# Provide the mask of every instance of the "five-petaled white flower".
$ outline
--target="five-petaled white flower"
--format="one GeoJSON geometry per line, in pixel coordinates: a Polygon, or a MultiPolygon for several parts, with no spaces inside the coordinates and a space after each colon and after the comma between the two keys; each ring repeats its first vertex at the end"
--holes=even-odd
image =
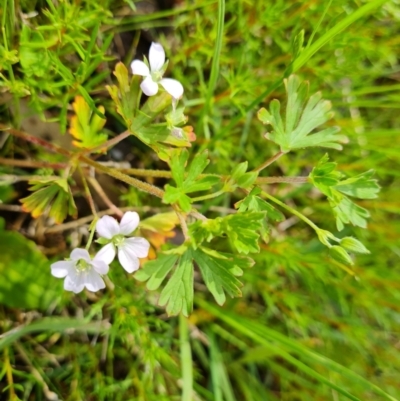
{"type": "Polygon", "coordinates": [[[129,235],[138,227],[140,221],[139,216],[136,212],[126,212],[123,216],[120,223],[110,216],[104,216],[96,223],[96,230],[101,238],[101,243],[108,242],[98,253],[96,256],[109,265],[114,259],[116,254],[116,250],[118,250],[118,259],[124,269],[129,273],[136,271],[139,267],[139,258],[147,257],[150,245],[148,241],[141,237],[137,237],[125,238],[129,235]]]}
{"type": "Polygon", "coordinates": [[[98,254],[92,260],[87,250],[79,248],[75,248],[70,255],[70,260],[60,261],[56,262],[51,265],[51,271],[52,275],[58,278],[65,278],[64,285],[64,289],[76,293],[81,292],[85,287],[90,291],[95,292],[106,287],[101,275],[108,274],[109,267],[98,254]]]}
{"type": "Polygon", "coordinates": [[[158,84],[162,85],[167,92],[175,99],[179,99],[183,94],[184,90],[181,83],[175,79],[163,78],[163,74],[166,68],[165,63],[165,53],[161,44],[152,42],[149,52],[149,59],[150,69],[142,60],[134,60],[131,64],[132,74],[139,75],[145,77],[140,86],[143,92],[148,96],[152,96],[158,94],[158,84]]]}

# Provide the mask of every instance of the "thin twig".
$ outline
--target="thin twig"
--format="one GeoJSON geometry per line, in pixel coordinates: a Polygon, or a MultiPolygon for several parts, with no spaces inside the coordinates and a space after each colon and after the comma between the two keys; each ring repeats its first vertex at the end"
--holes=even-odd
{"type": "MultiPolygon", "coordinates": [[[[67,230],[76,228],[91,222],[94,220],[95,216],[93,215],[89,215],[76,220],[65,223],[55,226],[49,227],[44,229],[44,233],[48,234],[62,232],[67,230]]],[[[147,212],[151,211],[156,213],[159,212],[163,212],[167,209],[170,209],[170,207],[161,208],[157,208],[148,206],[141,207],[124,207],[119,209],[123,212],[133,210],[143,212],[147,212]]],[[[110,215],[114,214],[114,209],[107,209],[97,213],[97,217],[101,217],[105,215],[110,215]]]]}
{"type": "Polygon", "coordinates": [[[163,198],[165,192],[159,188],[155,186],[139,180],[122,173],[118,170],[111,168],[106,167],[86,157],[82,157],[79,159],[83,161],[87,164],[92,166],[96,169],[119,180],[131,185],[143,191],[151,194],[160,198],[163,198]]]}
{"type": "Polygon", "coordinates": [[[124,216],[123,215],[123,212],[111,201],[98,182],[94,177],[88,177],[88,180],[90,184],[101,198],[104,202],[114,213],[120,217],[124,216]]]}
{"type": "Polygon", "coordinates": [[[2,210],[12,212],[23,212],[27,213],[21,208],[23,207],[19,205],[5,204],[0,203],[0,210],[2,210]]]}
{"type": "Polygon", "coordinates": [[[0,123],[0,131],[5,131],[10,133],[14,136],[36,145],[40,145],[42,147],[55,153],[61,154],[65,156],[71,156],[72,153],[66,149],[63,148],[37,137],[15,129],[4,125],[0,123]]]}
{"type": "Polygon", "coordinates": [[[184,235],[185,241],[189,240],[188,228],[184,217],[180,211],[179,212],[178,208],[173,205],[172,206],[176,213],[178,217],[181,227],[183,235],[184,235]]]}
{"type": "Polygon", "coordinates": [[[199,220],[205,221],[208,220],[207,217],[202,214],[196,210],[193,210],[189,213],[193,216],[199,220]]]}
{"type": "Polygon", "coordinates": [[[102,144],[90,149],[86,149],[81,152],[80,155],[88,155],[88,154],[107,149],[117,144],[123,140],[131,135],[130,131],[124,131],[124,132],[111,139],[107,141],[102,144]]]}
{"type": "Polygon", "coordinates": [[[279,151],[279,152],[269,159],[260,165],[260,166],[253,170],[254,171],[258,171],[258,172],[262,170],[267,167],[278,159],[285,154],[285,152],[279,151]]]}
{"type": "Polygon", "coordinates": [[[69,165],[66,163],[53,163],[41,161],[27,160],[23,160],[3,158],[0,157],[0,163],[1,165],[5,165],[17,167],[32,168],[43,168],[60,169],[64,169],[69,165]]]}
{"type": "Polygon", "coordinates": [[[49,179],[58,179],[61,177],[57,176],[47,176],[27,175],[22,175],[6,174],[2,174],[4,175],[0,175],[0,183],[4,183],[11,184],[19,182],[36,180],[40,180],[44,178],[49,179]]]}
{"type": "Polygon", "coordinates": [[[23,347],[17,342],[15,342],[14,345],[21,357],[27,365],[31,373],[37,381],[42,387],[43,388],[43,392],[47,400],[50,400],[55,401],[59,400],[58,395],[50,390],[47,384],[40,373],[33,365],[25,351],[23,347]]]}
{"type": "Polygon", "coordinates": [[[90,191],[86,178],[82,171],[81,167],[78,164],[78,169],[84,188],[87,200],[93,215],[97,217],[97,213],[93,198],[90,191]]]}

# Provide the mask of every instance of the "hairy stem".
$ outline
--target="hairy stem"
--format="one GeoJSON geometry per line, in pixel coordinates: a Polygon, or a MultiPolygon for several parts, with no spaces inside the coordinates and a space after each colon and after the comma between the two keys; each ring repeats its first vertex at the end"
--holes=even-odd
{"type": "Polygon", "coordinates": [[[80,159],[82,161],[98,170],[119,180],[135,187],[142,191],[147,192],[162,199],[164,195],[164,191],[157,187],[153,185],[141,181],[131,177],[123,173],[118,170],[104,166],[84,156],[81,156],[80,159]]]}

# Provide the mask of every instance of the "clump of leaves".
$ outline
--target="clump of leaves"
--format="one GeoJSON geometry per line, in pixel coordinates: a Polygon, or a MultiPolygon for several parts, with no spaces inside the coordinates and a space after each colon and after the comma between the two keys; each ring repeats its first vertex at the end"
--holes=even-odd
{"type": "Polygon", "coordinates": [[[187,119],[183,114],[183,108],[180,108],[167,114],[167,122],[155,126],[151,124],[156,119],[168,108],[172,106],[172,98],[168,93],[160,91],[157,95],[148,98],[144,105],[139,110],[140,82],[140,76],[135,76],[129,77],[128,70],[123,63],[118,63],[115,68],[114,74],[118,81],[118,85],[111,85],[106,87],[116,106],[116,111],[122,116],[129,131],[143,142],[154,150],[162,160],[167,161],[171,159],[171,145],[175,147],[190,147],[195,137],[190,126],[179,128],[173,126],[185,123],[187,119]]]}
{"type": "Polygon", "coordinates": [[[68,214],[76,218],[77,210],[70,187],[69,186],[67,180],[62,178],[56,179],[43,178],[43,179],[30,181],[32,194],[27,197],[20,200],[23,204],[23,208],[26,212],[30,212],[34,218],[38,217],[46,212],[58,223],[62,223],[68,214]]]}
{"type": "Polygon", "coordinates": [[[169,184],[165,185],[165,194],[162,202],[169,204],[178,203],[183,211],[188,212],[191,210],[192,199],[186,194],[201,191],[208,190],[214,185],[220,181],[220,177],[208,175],[200,177],[200,175],[209,163],[208,154],[206,151],[196,156],[193,160],[186,175],[185,172],[185,168],[189,155],[187,151],[184,149],[182,150],[175,150],[172,154],[171,163],[170,161],[172,175],[175,181],[176,187],[169,184]]]}
{"type": "Polygon", "coordinates": [[[218,252],[207,248],[201,247],[194,249],[189,247],[184,249],[183,253],[180,255],[176,253],[165,253],[158,255],[158,259],[153,261],[147,262],[144,267],[135,274],[135,278],[140,281],[147,281],[147,288],[150,290],[157,290],[169,273],[173,270],[166,285],[161,292],[159,300],[159,306],[166,306],[167,313],[170,315],[175,315],[181,312],[186,316],[191,313],[193,306],[194,262],[198,265],[204,281],[207,287],[214,297],[218,304],[222,305],[226,299],[226,294],[232,297],[236,297],[241,296],[240,288],[243,284],[236,278],[243,273],[243,268],[247,268],[252,266],[254,262],[250,258],[238,256],[233,254],[218,252]]]}
{"type": "Polygon", "coordinates": [[[280,146],[282,152],[286,153],[294,149],[304,148],[312,146],[317,146],[331,148],[341,150],[342,146],[338,143],[346,141],[346,136],[338,134],[340,128],[336,127],[330,127],[318,132],[312,133],[317,127],[325,123],[333,117],[333,113],[331,110],[331,104],[328,100],[323,100],[320,92],[313,94],[307,101],[309,88],[309,82],[301,82],[297,76],[291,75],[289,78],[284,80],[287,96],[287,102],[284,122],[281,116],[281,106],[279,100],[275,99],[270,103],[269,111],[262,107],[258,113],[259,120],[264,124],[272,126],[273,131],[265,134],[266,138],[274,142],[280,146]]]}
{"type": "Polygon", "coordinates": [[[352,201],[350,197],[361,199],[375,199],[380,189],[376,179],[373,179],[374,171],[370,170],[353,177],[343,179],[344,175],[338,171],[336,171],[337,163],[329,162],[329,158],[326,153],[309,175],[309,179],[323,194],[327,196],[336,218],[336,224],[339,231],[343,229],[345,224],[350,224],[364,228],[367,226],[367,218],[371,215],[368,211],[352,201]]]}

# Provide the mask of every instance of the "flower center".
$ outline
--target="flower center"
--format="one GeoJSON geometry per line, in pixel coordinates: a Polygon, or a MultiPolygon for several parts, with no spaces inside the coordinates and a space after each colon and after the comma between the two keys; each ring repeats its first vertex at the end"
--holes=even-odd
{"type": "Polygon", "coordinates": [[[79,259],[75,266],[76,270],[79,272],[83,272],[89,269],[91,265],[90,264],[90,263],[83,259],[79,259]]]}
{"type": "Polygon", "coordinates": [[[163,75],[161,71],[155,71],[151,72],[151,77],[154,82],[159,82],[162,78],[163,75]]]}
{"type": "Polygon", "coordinates": [[[117,247],[122,246],[125,241],[125,237],[122,235],[121,234],[114,236],[112,239],[112,243],[117,247]]]}

